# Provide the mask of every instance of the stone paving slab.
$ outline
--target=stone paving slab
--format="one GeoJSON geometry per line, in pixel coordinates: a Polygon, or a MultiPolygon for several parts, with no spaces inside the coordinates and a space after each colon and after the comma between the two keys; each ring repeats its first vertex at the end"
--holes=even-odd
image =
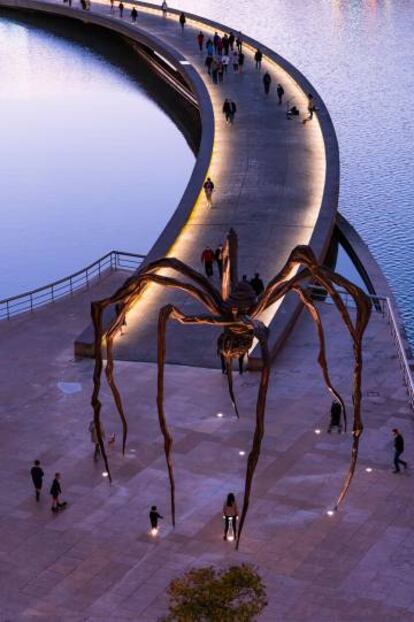
{"type": "MultiPolygon", "coordinates": [[[[248,561],[257,565],[268,587],[269,605],[260,620],[303,622],[414,621],[414,545],[412,473],[392,474],[392,426],[400,427],[405,437],[409,462],[414,440],[412,420],[388,328],[380,316],[374,315],[365,340],[365,357],[363,414],[365,426],[358,469],[350,492],[339,512],[331,519],[324,513],[334,502],[350,459],[350,435],[325,435],[330,400],[322,384],[316,361],[317,347],[314,328],[304,315],[274,365],[268,403],[266,432],[240,552],[222,540],[221,504],[231,489],[241,504],[246,456],[239,456],[239,450],[250,450],[258,375],[251,372],[235,379],[242,419],[235,420],[222,375],[213,370],[168,365],[166,412],[175,439],[174,458],[177,486],[177,527],[170,526],[167,477],[155,409],[156,368],[153,364],[118,362],[115,370],[131,426],[125,458],[120,453],[120,425],[106,389],[103,395],[103,417],[107,433],[116,432],[116,445],[109,452],[114,478],[112,487],[102,475],[103,464],[94,464],[87,428],[91,416],[90,401],[92,360],[73,360],[72,341],[87,317],[88,299],[97,292],[85,292],[32,315],[0,323],[2,445],[0,491],[0,621],[156,621],[166,608],[165,588],[171,579],[190,567],[212,563],[223,565],[248,561]],[[47,491],[55,470],[60,470],[68,508],[56,517],[51,513],[47,491]],[[32,459],[39,458],[47,475],[41,503],[35,503],[29,473],[32,459]],[[148,509],[155,502],[164,516],[159,539],[148,534],[148,509]],[[82,390],[68,394],[58,389],[58,383],[79,383],[82,390]]],[[[329,359],[333,378],[351,406],[351,345],[331,306],[320,305],[327,331],[329,359]]],[[[102,296],[123,277],[114,273],[98,285],[102,296]]]]}

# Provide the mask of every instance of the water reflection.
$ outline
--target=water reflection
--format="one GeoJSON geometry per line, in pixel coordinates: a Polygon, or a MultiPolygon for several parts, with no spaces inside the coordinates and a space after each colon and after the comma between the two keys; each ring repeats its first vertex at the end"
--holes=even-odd
{"type": "Polygon", "coordinates": [[[3,243],[0,247],[0,298],[33,288],[72,272],[114,248],[145,253],[153,243],[177,205],[191,174],[194,158],[184,138],[172,121],[146,94],[143,88],[145,81],[134,73],[132,52],[110,37],[101,38],[78,27],[67,39],[67,26],[59,22],[49,22],[51,31],[40,28],[42,21],[32,17],[30,23],[0,14],[0,74],[2,82],[0,128],[2,147],[0,153],[3,243]]]}

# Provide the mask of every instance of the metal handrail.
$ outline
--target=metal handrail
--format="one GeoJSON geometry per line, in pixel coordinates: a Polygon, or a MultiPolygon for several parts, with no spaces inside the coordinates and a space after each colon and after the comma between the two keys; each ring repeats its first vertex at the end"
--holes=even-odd
{"type": "Polygon", "coordinates": [[[91,281],[98,279],[109,270],[126,270],[135,271],[143,262],[145,255],[113,250],[108,253],[84,268],[63,278],[36,289],[5,299],[0,300],[0,320],[5,319],[10,319],[18,314],[30,311],[32,312],[37,308],[53,302],[65,296],[70,295],[83,288],[88,288],[91,281]]]}
{"type": "MultiPolygon", "coordinates": [[[[373,301],[374,307],[387,321],[389,325],[391,334],[398,357],[411,408],[414,412],[414,382],[404,343],[399,326],[399,322],[395,313],[391,299],[389,297],[367,294],[368,297],[373,301]]],[[[321,300],[325,301],[331,297],[323,287],[309,284],[308,288],[313,297],[317,300],[321,300]]],[[[337,290],[347,307],[355,307],[352,297],[344,290],[337,290]]]]}

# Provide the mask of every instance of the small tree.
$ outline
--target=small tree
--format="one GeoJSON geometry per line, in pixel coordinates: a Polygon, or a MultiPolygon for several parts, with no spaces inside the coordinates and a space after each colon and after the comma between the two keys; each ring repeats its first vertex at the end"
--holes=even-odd
{"type": "Polygon", "coordinates": [[[218,570],[212,566],[190,570],[181,578],[172,581],[168,590],[170,600],[169,609],[169,614],[162,622],[236,622],[252,622],[260,614],[267,604],[265,589],[262,580],[253,567],[244,564],[240,566],[232,566],[224,570],[218,570]]]}

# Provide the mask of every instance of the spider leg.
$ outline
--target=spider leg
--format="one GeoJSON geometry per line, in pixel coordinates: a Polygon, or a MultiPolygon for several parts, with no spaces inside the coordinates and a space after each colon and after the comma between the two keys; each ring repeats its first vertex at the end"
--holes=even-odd
{"type": "MultiPolygon", "coordinates": [[[[93,390],[91,399],[94,415],[94,419],[97,430],[98,440],[110,482],[112,480],[107,457],[103,441],[100,437],[100,416],[102,405],[99,399],[101,384],[101,378],[103,366],[102,345],[103,339],[106,333],[108,348],[107,366],[105,370],[107,380],[123,425],[123,452],[125,447],[127,432],[127,425],[120,395],[113,378],[112,339],[122,322],[127,309],[141,293],[146,284],[152,282],[167,287],[183,290],[199,301],[213,313],[220,315],[223,310],[210,293],[201,290],[190,283],[182,283],[176,279],[145,272],[140,275],[130,277],[112,296],[91,303],[91,314],[94,331],[94,356],[95,360],[93,376],[93,390]],[[109,330],[105,332],[103,324],[103,313],[109,305],[127,301],[125,308],[109,330]]],[[[166,267],[162,262],[158,262],[161,267],[166,267]]],[[[151,268],[156,270],[155,261],[151,268]]]]}
{"type": "Polygon", "coordinates": [[[111,390],[116,407],[121,419],[123,432],[122,449],[122,453],[125,454],[125,450],[128,431],[128,426],[124,411],[120,393],[115,382],[113,371],[114,370],[113,355],[113,342],[114,336],[112,332],[107,334],[106,341],[107,362],[106,364],[105,371],[107,382],[111,390]]]}
{"type": "Polygon", "coordinates": [[[102,324],[102,316],[103,310],[99,304],[92,302],[91,307],[91,312],[95,335],[95,360],[93,378],[93,391],[91,400],[91,404],[93,408],[95,428],[96,429],[98,441],[108,476],[109,481],[112,482],[112,478],[101,432],[100,417],[101,407],[102,405],[99,399],[100,388],[101,384],[101,377],[103,364],[101,342],[102,344],[102,333],[103,329],[102,324]]]}
{"type": "Polygon", "coordinates": [[[326,357],[325,338],[320,313],[309,294],[298,285],[295,285],[291,288],[296,291],[315,323],[317,330],[319,341],[319,348],[318,363],[321,369],[325,383],[328,389],[341,404],[344,418],[344,429],[346,432],[347,424],[346,409],[344,401],[339,393],[334,387],[330,379],[326,357]]]}
{"type": "Polygon", "coordinates": [[[158,329],[157,361],[158,368],[157,391],[157,405],[160,428],[164,439],[164,451],[167,464],[170,486],[171,507],[172,521],[173,526],[175,527],[175,484],[172,460],[171,457],[171,450],[173,441],[167,425],[164,409],[164,373],[166,350],[166,335],[167,323],[174,310],[173,305],[167,305],[161,309],[159,314],[158,329]]]}
{"type": "Polygon", "coordinates": [[[228,383],[229,392],[231,401],[237,417],[239,420],[239,414],[235,397],[233,387],[233,377],[232,360],[228,358],[225,359],[226,372],[228,383]]]}
{"type": "Polygon", "coordinates": [[[208,316],[188,316],[184,314],[177,308],[172,305],[166,305],[160,311],[158,325],[158,344],[157,348],[158,358],[157,402],[157,404],[160,428],[164,439],[164,449],[168,470],[170,486],[172,521],[175,527],[175,484],[171,452],[173,440],[168,428],[164,408],[164,373],[166,353],[166,332],[168,320],[173,319],[183,324],[205,324],[217,326],[221,326],[234,325],[235,321],[228,321],[208,316]]]}
{"type": "Polygon", "coordinates": [[[236,548],[238,551],[241,535],[249,505],[251,488],[254,474],[260,454],[262,440],[264,433],[264,423],[266,402],[270,373],[270,360],[267,337],[267,329],[260,322],[255,322],[255,335],[258,339],[260,344],[263,361],[259,390],[256,408],[256,424],[252,448],[248,457],[245,484],[244,500],[236,542],[236,548]]]}

